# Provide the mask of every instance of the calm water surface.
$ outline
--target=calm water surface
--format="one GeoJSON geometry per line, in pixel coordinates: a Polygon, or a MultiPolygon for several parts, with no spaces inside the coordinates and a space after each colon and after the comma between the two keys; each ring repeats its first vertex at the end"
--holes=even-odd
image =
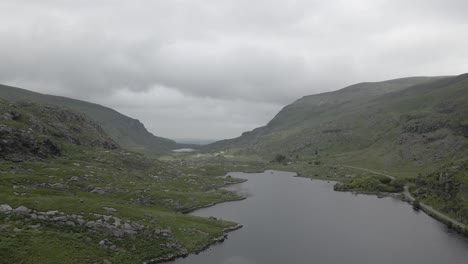
{"type": "Polygon", "coordinates": [[[229,187],[250,197],[246,200],[221,204],[194,212],[193,214],[206,217],[213,216],[238,222],[244,225],[243,229],[230,233],[226,242],[214,246],[205,252],[172,262],[179,264],[258,264],[289,263],[294,264],[337,264],[341,263],[352,264],[393,264],[397,263],[420,264],[468,264],[468,240],[450,231],[443,225],[421,212],[415,212],[408,204],[392,198],[380,199],[374,196],[358,195],[332,191],[333,183],[293,177],[293,173],[273,171],[256,174],[230,173],[236,177],[249,179],[244,183],[229,187]]]}

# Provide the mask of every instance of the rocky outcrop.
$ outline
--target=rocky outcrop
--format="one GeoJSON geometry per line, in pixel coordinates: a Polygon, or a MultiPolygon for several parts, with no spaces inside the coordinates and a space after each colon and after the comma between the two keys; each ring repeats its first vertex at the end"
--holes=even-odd
{"type": "MultiPolygon", "coordinates": [[[[35,220],[40,220],[49,222],[54,224],[85,228],[89,231],[103,233],[116,238],[129,238],[131,239],[149,229],[148,227],[129,220],[124,221],[117,217],[110,215],[105,215],[93,213],[87,216],[73,214],[69,215],[58,211],[38,211],[30,209],[24,206],[20,206],[14,209],[9,204],[0,205],[0,213],[14,215],[35,220]]],[[[154,233],[153,237],[156,238],[160,237],[171,238],[173,237],[172,232],[159,231],[154,233]]]]}
{"type": "Polygon", "coordinates": [[[58,107],[37,105],[30,103],[23,103],[15,105],[0,101],[0,158],[16,162],[38,158],[43,159],[62,155],[62,143],[95,147],[101,147],[107,149],[113,149],[117,148],[117,144],[112,141],[104,132],[100,126],[89,120],[83,115],[58,107]]]}
{"type": "Polygon", "coordinates": [[[460,165],[449,165],[443,167],[438,171],[425,176],[419,175],[415,180],[415,186],[412,191],[412,192],[417,199],[424,200],[430,200],[434,202],[434,207],[436,207],[445,213],[455,217],[464,224],[468,224],[468,206],[465,204],[468,199],[467,193],[468,187],[463,179],[468,174],[468,163],[460,165]]]}

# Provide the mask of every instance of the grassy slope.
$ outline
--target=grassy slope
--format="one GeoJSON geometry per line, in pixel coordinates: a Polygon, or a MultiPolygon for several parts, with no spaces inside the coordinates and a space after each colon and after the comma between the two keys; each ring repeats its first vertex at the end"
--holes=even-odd
{"type": "Polygon", "coordinates": [[[155,136],[146,130],[143,124],[136,120],[123,115],[112,109],[96,104],[64,97],[41,94],[18,88],[8,86],[0,85],[0,97],[12,102],[25,101],[25,100],[44,104],[50,104],[68,108],[74,111],[83,113],[100,124],[103,128],[117,143],[126,148],[135,151],[146,154],[155,155],[159,155],[183,146],[175,143],[177,142],[164,138],[155,136]]]}
{"type": "Polygon", "coordinates": [[[237,149],[241,153],[255,153],[272,160],[274,153],[282,153],[291,158],[298,156],[313,158],[316,151],[323,156],[331,156],[338,161],[359,165],[364,163],[372,168],[391,170],[395,166],[409,170],[418,169],[428,165],[438,166],[448,159],[462,159],[466,153],[464,124],[467,115],[468,89],[467,81],[468,77],[466,75],[428,82],[410,87],[398,86],[392,87],[392,81],[380,83],[375,87],[370,84],[356,85],[336,92],[305,97],[286,107],[266,126],[247,133],[237,139],[222,141],[209,145],[207,149],[230,149],[233,153],[237,149]],[[379,94],[373,88],[385,90],[379,94]]]}
{"type": "Polygon", "coordinates": [[[286,107],[266,126],[245,133],[239,138],[217,142],[208,146],[208,150],[226,150],[227,154],[256,155],[261,159],[269,161],[278,153],[286,155],[290,164],[271,163],[268,167],[285,170],[296,171],[303,175],[318,178],[344,180],[360,176],[371,176],[343,165],[351,165],[387,173],[414,184],[414,190],[422,189],[421,199],[446,213],[456,217],[466,223],[468,219],[467,188],[468,175],[465,168],[460,170],[447,179],[435,176],[445,173],[447,166],[466,168],[468,153],[468,73],[456,77],[403,79],[377,83],[359,84],[334,92],[304,97],[286,107]],[[451,192],[440,186],[458,186],[451,192]]]}
{"type": "Polygon", "coordinates": [[[67,215],[80,215],[87,221],[94,220],[93,213],[112,216],[144,225],[148,228],[132,239],[119,239],[102,232],[92,232],[83,226],[73,226],[61,225],[41,220],[25,218],[19,216],[0,214],[0,263],[62,263],[66,262],[87,263],[102,262],[105,258],[114,263],[139,263],[152,258],[197,250],[223,234],[223,229],[235,225],[231,222],[196,217],[179,213],[189,209],[217,202],[239,199],[237,195],[217,188],[228,183],[238,182],[238,179],[205,176],[201,169],[191,171],[191,176],[180,173],[180,169],[168,163],[149,159],[140,154],[117,148],[105,149],[99,144],[100,140],[110,140],[105,134],[85,119],[70,117],[79,116],[63,110],[35,105],[13,106],[8,103],[0,102],[0,125],[34,135],[31,140],[49,139],[59,146],[61,154],[44,157],[38,157],[33,143],[26,146],[13,145],[24,151],[23,162],[14,162],[0,158],[0,204],[8,204],[14,208],[24,206],[39,211],[57,210],[67,215]],[[106,238],[117,246],[117,250],[113,251],[100,248],[99,242],[106,238]],[[152,236],[152,232],[157,229],[172,231],[171,239],[161,236],[152,236]],[[70,122],[60,122],[61,133],[56,132],[55,121],[57,116],[67,117],[70,122]],[[168,248],[160,245],[168,242],[180,245],[176,248],[168,248]],[[84,129],[73,134],[67,134],[75,125],[84,129]],[[20,118],[11,119],[11,112],[19,114],[20,118]],[[116,212],[107,212],[104,207],[115,208],[116,212]],[[76,146],[76,138],[80,139],[82,144],[76,146]],[[33,226],[40,223],[39,228],[33,226]]]}

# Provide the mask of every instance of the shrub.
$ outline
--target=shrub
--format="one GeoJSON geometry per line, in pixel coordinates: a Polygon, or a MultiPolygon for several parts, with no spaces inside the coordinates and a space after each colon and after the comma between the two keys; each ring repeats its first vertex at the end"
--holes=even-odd
{"type": "Polygon", "coordinates": [[[283,163],[286,159],[286,156],[285,156],[281,154],[277,154],[275,157],[275,161],[279,163],[283,163]]]}

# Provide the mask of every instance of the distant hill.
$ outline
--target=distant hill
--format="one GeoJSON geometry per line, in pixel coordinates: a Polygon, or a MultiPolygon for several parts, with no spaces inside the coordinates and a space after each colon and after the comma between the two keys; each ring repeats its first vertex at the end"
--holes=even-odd
{"type": "Polygon", "coordinates": [[[186,144],[178,144],[172,140],[156,136],[149,132],[139,120],[128,117],[110,108],[101,105],[59,96],[55,96],[38,93],[10,86],[0,85],[0,98],[13,102],[28,101],[44,104],[49,104],[68,108],[77,112],[83,113],[99,124],[112,139],[124,148],[149,155],[159,155],[168,152],[173,149],[186,147],[186,144]]]}
{"type": "Polygon", "coordinates": [[[238,138],[216,142],[205,147],[208,150],[229,150],[242,153],[252,153],[271,158],[278,153],[291,157],[313,155],[317,153],[324,155],[341,155],[344,161],[361,164],[370,163],[377,167],[399,166],[418,167],[430,166],[457,159],[462,159],[467,152],[468,122],[468,73],[454,77],[413,77],[373,83],[361,83],[336,91],[304,97],[285,107],[265,126],[244,133],[238,138]]]}
{"type": "Polygon", "coordinates": [[[205,139],[189,139],[191,138],[185,139],[185,138],[183,139],[174,139],[177,143],[181,144],[185,144],[202,145],[207,145],[215,142],[219,140],[205,139]]]}

